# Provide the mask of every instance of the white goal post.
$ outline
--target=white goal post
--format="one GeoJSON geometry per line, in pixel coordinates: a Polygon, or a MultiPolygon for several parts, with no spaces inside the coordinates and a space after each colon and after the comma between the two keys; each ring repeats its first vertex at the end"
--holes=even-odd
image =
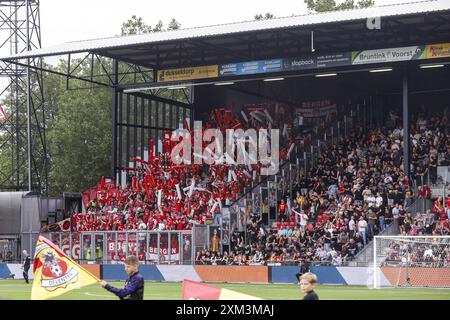
{"type": "Polygon", "coordinates": [[[419,287],[442,288],[450,288],[450,236],[375,236],[373,243],[373,288],[390,287],[419,287]]]}

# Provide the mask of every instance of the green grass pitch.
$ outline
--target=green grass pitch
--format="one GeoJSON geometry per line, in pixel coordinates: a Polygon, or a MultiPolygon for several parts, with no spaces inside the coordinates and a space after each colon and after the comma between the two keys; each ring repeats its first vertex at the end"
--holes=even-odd
{"type": "MultiPolygon", "coordinates": [[[[340,286],[322,285],[317,287],[316,291],[322,300],[450,300],[450,289],[412,288],[399,288],[379,289],[375,290],[362,286],[340,286]]],[[[228,289],[251,295],[267,300],[300,300],[303,296],[297,285],[291,284],[242,284],[220,283],[212,283],[211,285],[228,289]]],[[[148,281],[145,283],[144,300],[180,300],[182,293],[182,284],[179,282],[152,282],[148,281]]],[[[67,300],[118,300],[118,298],[106,291],[98,285],[94,285],[71,291],[54,299],[67,300]]],[[[21,300],[30,300],[31,284],[25,284],[23,280],[0,280],[0,299],[21,300]]],[[[123,287],[124,282],[114,281],[111,284],[118,287],[123,287]]]]}

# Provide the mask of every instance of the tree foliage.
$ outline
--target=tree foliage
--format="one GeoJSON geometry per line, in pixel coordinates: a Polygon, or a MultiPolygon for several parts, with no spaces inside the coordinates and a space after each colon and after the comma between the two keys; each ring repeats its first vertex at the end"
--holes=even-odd
{"type": "MultiPolygon", "coordinates": [[[[112,113],[112,94],[110,89],[99,87],[81,90],[66,90],[66,78],[53,73],[45,73],[43,79],[46,122],[47,147],[49,176],[49,196],[61,196],[63,191],[81,192],[93,186],[104,176],[109,176],[111,172],[112,129],[111,125],[112,113]]],[[[0,132],[0,171],[6,174],[0,177],[3,179],[14,172],[15,147],[9,142],[11,134],[6,131],[9,127],[5,126],[0,132]]],[[[146,24],[142,18],[135,15],[121,25],[121,35],[142,34],[146,33],[164,31],[162,20],[153,26],[146,24]]],[[[89,78],[92,60],[86,58],[72,75],[89,78]]],[[[67,62],[62,60],[55,65],[45,65],[46,68],[62,73],[67,72],[67,62]]],[[[8,113],[13,92],[9,91],[1,102],[8,113]]],[[[176,19],[172,19],[168,25],[167,30],[177,30],[182,26],[176,19]]],[[[20,159],[26,159],[26,132],[24,128],[23,146],[20,151],[20,159]]],[[[88,83],[71,79],[70,87],[88,87],[88,83]]],[[[98,61],[94,61],[94,74],[105,74],[98,61]]],[[[111,68],[111,60],[105,58],[101,61],[107,70],[111,68]]],[[[20,111],[21,123],[25,123],[26,128],[26,109],[20,111]]],[[[25,161],[22,166],[20,176],[25,178],[27,165],[25,161]]],[[[82,60],[72,60],[72,66],[77,65],[82,60]]],[[[22,94],[19,99],[26,99],[26,95],[22,94]]]]}
{"type": "Polygon", "coordinates": [[[371,7],[375,4],[375,0],[360,0],[355,3],[355,0],[346,0],[342,2],[338,3],[334,0],[303,0],[307,5],[308,10],[311,12],[322,12],[342,10],[351,9],[371,7]]]}
{"type": "MultiPolygon", "coordinates": [[[[58,83],[58,114],[57,121],[53,121],[49,127],[47,139],[50,147],[50,165],[49,182],[51,194],[58,195],[65,191],[81,192],[96,184],[102,176],[109,176],[111,171],[111,152],[112,140],[111,117],[111,91],[106,88],[67,91],[64,87],[64,78],[49,73],[48,78],[57,77],[63,81],[58,83]]],[[[89,68],[89,62],[84,65],[85,69],[89,68]]],[[[62,63],[57,68],[65,68],[62,63]]]]}
{"type": "Polygon", "coordinates": [[[168,26],[167,30],[176,30],[180,29],[181,25],[179,22],[178,23],[174,17],[170,22],[168,26]]]}
{"type": "Polygon", "coordinates": [[[275,18],[275,17],[271,12],[270,14],[269,12],[264,15],[260,14],[256,14],[254,17],[255,20],[267,20],[275,18]]]}
{"type": "MultiPolygon", "coordinates": [[[[137,17],[136,15],[132,15],[132,17],[122,24],[121,31],[121,35],[129,35],[144,34],[153,32],[157,32],[164,31],[163,27],[163,23],[160,19],[154,27],[145,23],[142,17],[137,17]]],[[[174,17],[169,23],[167,30],[175,30],[180,29],[181,25],[174,17]]]]}

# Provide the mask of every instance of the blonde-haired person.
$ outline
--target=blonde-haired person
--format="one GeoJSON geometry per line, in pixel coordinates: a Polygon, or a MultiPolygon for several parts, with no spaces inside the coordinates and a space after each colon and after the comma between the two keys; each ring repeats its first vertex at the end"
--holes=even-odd
{"type": "Polygon", "coordinates": [[[319,298],[317,294],[314,290],[317,284],[317,277],[314,273],[308,272],[307,272],[300,276],[300,287],[301,291],[305,294],[303,300],[319,300],[319,298]]]}
{"type": "Polygon", "coordinates": [[[128,275],[125,285],[123,289],[116,288],[108,284],[106,281],[102,280],[100,283],[102,287],[118,296],[122,300],[143,300],[144,288],[144,280],[143,276],[139,272],[139,261],[137,257],[133,255],[129,255],[125,260],[125,270],[128,275]]]}

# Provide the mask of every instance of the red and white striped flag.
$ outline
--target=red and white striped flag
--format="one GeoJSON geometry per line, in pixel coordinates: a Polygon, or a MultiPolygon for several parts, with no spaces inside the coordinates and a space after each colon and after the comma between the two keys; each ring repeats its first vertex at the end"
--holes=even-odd
{"type": "Polygon", "coordinates": [[[0,121],[5,121],[7,118],[7,116],[1,104],[0,107],[0,121]]]}

